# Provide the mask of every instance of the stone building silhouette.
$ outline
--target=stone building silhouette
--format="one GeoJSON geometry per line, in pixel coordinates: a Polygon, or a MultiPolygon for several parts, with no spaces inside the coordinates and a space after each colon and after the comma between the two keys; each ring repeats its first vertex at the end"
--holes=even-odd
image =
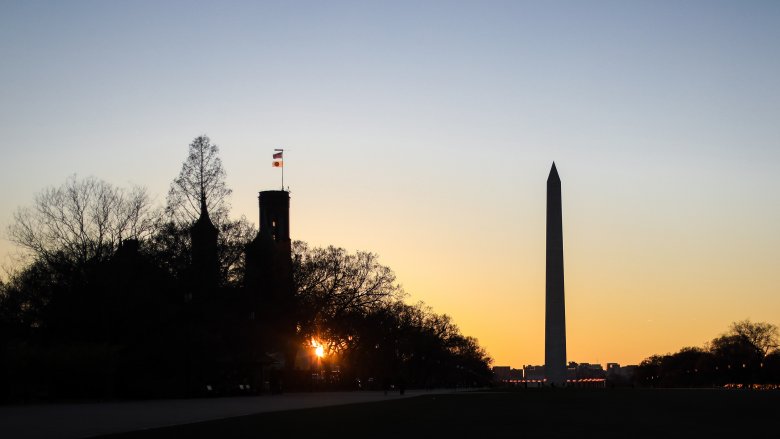
{"type": "Polygon", "coordinates": [[[213,295],[219,284],[219,266],[217,248],[218,230],[209,217],[205,197],[201,197],[201,209],[200,216],[190,229],[190,235],[192,244],[191,265],[191,272],[189,277],[191,281],[190,293],[196,297],[189,297],[200,300],[213,295]]]}
{"type": "Polygon", "coordinates": [[[256,321],[253,331],[257,342],[268,353],[278,357],[285,370],[292,370],[298,345],[295,338],[293,270],[291,256],[291,249],[289,211],[290,201],[289,192],[282,190],[271,190],[259,192],[259,230],[257,236],[246,248],[246,262],[245,285],[251,318],[256,321]]]}
{"type": "Polygon", "coordinates": [[[187,278],[184,283],[184,306],[182,315],[184,320],[184,349],[185,383],[188,393],[197,395],[214,385],[221,373],[217,360],[225,355],[221,352],[223,345],[220,339],[223,331],[220,320],[224,312],[222,297],[218,294],[220,282],[217,244],[219,232],[209,217],[205,197],[201,196],[200,217],[190,228],[189,232],[191,240],[191,259],[187,278]]]}
{"type": "Polygon", "coordinates": [[[218,247],[219,231],[210,219],[205,200],[201,200],[201,215],[190,229],[192,247],[190,269],[186,282],[184,318],[186,322],[187,380],[191,389],[201,392],[203,388],[214,388],[213,384],[230,386],[249,382],[256,389],[261,389],[270,380],[272,390],[281,390],[281,369],[292,370],[297,349],[295,333],[293,273],[289,227],[289,192],[277,190],[259,192],[259,231],[255,238],[245,246],[245,275],[243,288],[239,291],[221,283],[218,247]]]}

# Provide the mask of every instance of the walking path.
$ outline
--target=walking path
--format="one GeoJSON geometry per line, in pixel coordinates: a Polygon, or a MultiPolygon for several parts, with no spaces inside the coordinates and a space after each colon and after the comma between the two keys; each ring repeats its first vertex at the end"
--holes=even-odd
{"type": "Polygon", "coordinates": [[[405,398],[427,394],[452,393],[452,389],[408,390],[402,396],[396,391],[385,394],[381,391],[324,392],[237,397],[107,402],[0,406],[0,437],[7,439],[20,439],[79,438],[183,424],[268,412],[378,401],[405,398]]]}

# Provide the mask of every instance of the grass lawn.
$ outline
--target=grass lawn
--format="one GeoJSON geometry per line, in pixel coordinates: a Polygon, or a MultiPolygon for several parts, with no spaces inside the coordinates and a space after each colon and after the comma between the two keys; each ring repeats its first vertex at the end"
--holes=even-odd
{"type": "Polygon", "coordinates": [[[779,437],[780,391],[721,390],[717,389],[526,389],[429,395],[397,400],[260,414],[109,436],[114,439],[147,438],[334,438],[468,437],[487,438],[500,437],[597,438],[744,437],[757,437],[760,432],[769,430],[763,437],[779,437]]]}

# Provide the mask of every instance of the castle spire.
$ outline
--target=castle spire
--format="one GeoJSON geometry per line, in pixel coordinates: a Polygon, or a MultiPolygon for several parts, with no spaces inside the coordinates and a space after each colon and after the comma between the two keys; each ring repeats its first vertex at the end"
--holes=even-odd
{"type": "Polygon", "coordinates": [[[192,272],[191,277],[197,295],[204,296],[212,293],[219,283],[219,266],[217,248],[218,237],[219,231],[209,218],[205,196],[201,194],[201,209],[200,216],[190,228],[190,233],[192,248],[192,253],[191,268],[192,272]]]}

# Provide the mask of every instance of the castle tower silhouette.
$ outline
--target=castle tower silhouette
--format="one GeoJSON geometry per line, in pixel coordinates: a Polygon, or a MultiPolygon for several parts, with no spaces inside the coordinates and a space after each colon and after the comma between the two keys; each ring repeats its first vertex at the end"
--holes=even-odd
{"type": "Polygon", "coordinates": [[[563,248],[562,222],[561,182],[554,162],[547,181],[546,246],[546,304],[545,327],[545,374],[548,384],[558,386],[565,386],[567,377],[566,360],[566,345],[564,283],[563,248]]]}
{"type": "Polygon", "coordinates": [[[246,248],[246,270],[245,285],[249,295],[250,307],[258,323],[259,342],[267,352],[277,352],[284,354],[286,369],[293,366],[297,346],[294,339],[295,331],[294,308],[294,292],[292,270],[289,210],[290,201],[289,192],[281,190],[272,190],[259,192],[259,231],[256,237],[246,248]]]}
{"type": "Polygon", "coordinates": [[[219,267],[217,251],[217,241],[219,232],[210,219],[206,205],[205,198],[201,198],[201,211],[198,220],[194,223],[190,229],[190,235],[192,244],[191,277],[193,284],[192,292],[200,299],[214,291],[217,287],[219,283],[219,267]]]}
{"type": "Polygon", "coordinates": [[[219,232],[211,220],[208,213],[205,198],[201,197],[200,216],[190,228],[191,246],[191,260],[184,299],[186,304],[184,316],[186,332],[184,369],[186,390],[195,396],[206,382],[213,382],[213,361],[219,349],[219,344],[213,342],[204,334],[215,333],[215,315],[212,310],[219,297],[217,293],[220,282],[217,243],[219,232]]]}

